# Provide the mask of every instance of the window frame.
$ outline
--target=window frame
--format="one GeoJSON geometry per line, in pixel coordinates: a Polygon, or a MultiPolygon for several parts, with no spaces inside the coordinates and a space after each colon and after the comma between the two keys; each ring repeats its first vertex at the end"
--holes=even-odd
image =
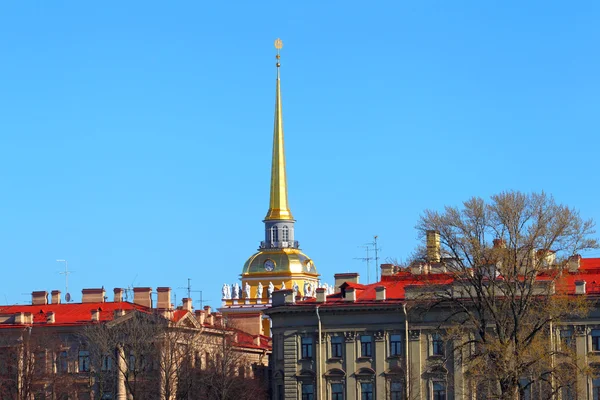
{"type": "Polygon", "coordinates": [[[435,380],[431,381],[431,395],[430,399],[433,400],[446,400],[447,398],[447,384],[445,381],[439,380],[435,380]],[[436,389],[436,385],[440,385],[442,389],[436,389]]]}
{"type": "Polygon", "coordinates": [[[434,332],[436,333],[432,333],[430,337],[431,341],[431,354],[429,355],[436,357],[441,357],[445,356],[445,342],[442,337],[442,335],[438,332],[434,332]]]}
{"type": "Polygon", "coordinates": [[[301,359],[312,359],[313,357],[313,338],[309,336],[304,336],[302,337],[301,338],[301,359]]]}
{"type": "Polygon", "coordinates": [[[398,333],[394,333],[389,335],[389,353],[390,357],[394,357],[403,356],[404,351],[403,346],[403,340],[402,335],[398,333]],[[394,337],[398,337],[398,340],[393,340],[394,337]]]}
{"type": "Polygon", "coordinates": [[[592,351],[596,352],[600,352],[600,329],[592,329],[590,333],[591,347],[592,351]]]}
{"type": "Polygon", "coordinates": [[[330,337],[330,358],[340,359],[344,357],[343,356],[344,352],[343,353],[344,338],[341,336],[336,335],[330,337]]]}
{"type": "Polygon", "coordinates": [[[304,400],[313,400],[315,399],[314,394],[315,390],[314,385],[314,383],[310,382],[311,383],[306,382],[308,383],[302,383],[301,386],[301,399],[304,400]],[[305,387],[307,390],[310,386],[310,392],[308,392],[308,389],[305,393],[305,387]]]}
{"type": "Polygon", "coordinates": [[[374,386],[373,381],[362,381],[364,382],[360,382],[360,399],[363,400],[374,400],[374,386]],[[370,391],[366,392],[364,387],[368,387],[366,386],[370,387],[370,391]]]}
{"type": "Polygon", "coordinates": [[[372,358],[373,356],[373,336],[368,334],[361,334],[360,337],[360,346],[361,348],[360,357],[365,358],[372,358]],[[366,341],[365,338],[369,338],[366,341]]]}
{"type": "Polygon", "coordinates": [[[389,393],[390,397],[389,396],[390,400],[403,400],[404,392],[404,385],[402,381],[398,380],[393,380],[391,381],[390,382],[390,389],[389,393]],[[399,386],[399,390],[394,390],[394,389],[395,384],[399,386]]]}
{"type": "Polygon", "coordinates": [[[344,400],[345,398],[345,388],[343,383],[338,381],[339,382],[334,382],[330,383],[330,387],[331,397],[330,395],[331,400],[344,400]],[[334,386],[338,387],[342,391],[336,392],[334,392],[334,386]]]}

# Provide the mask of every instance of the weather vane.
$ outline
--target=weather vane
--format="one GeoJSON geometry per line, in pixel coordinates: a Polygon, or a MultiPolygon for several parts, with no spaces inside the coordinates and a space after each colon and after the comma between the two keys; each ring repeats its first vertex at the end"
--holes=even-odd
{"type": "Polygon", "coordinates": [[[280,62],[279,64],[280,56],[280,50],[282,49],[283,45],[283,43],[281,39],[279,38],[277,38],[274,43],[275,48],[277,49],[277,53],[276,57],[277,61],[276,66],[279,67],[280,67],[280,62]]]}

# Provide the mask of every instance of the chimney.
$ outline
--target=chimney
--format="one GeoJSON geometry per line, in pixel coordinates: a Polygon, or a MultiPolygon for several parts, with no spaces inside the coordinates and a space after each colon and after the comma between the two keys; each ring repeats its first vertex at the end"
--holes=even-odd
{"type": "Polygon", "coordinates": [[[209,326],[214,326],[215,320],[214,315],[209,313],[205,313],[205,320],[206,324],[211,325],[209,326]]]}
{"type": "Polygon", "coordinates": [[[114,288],[114,302],[122,302],[123,300],[123,289],[121,288],[114,288]]]}
{"type": "Polygon", "coordinates": [[[375,287],[376,295],[376,300],[379,301],[385,301],[386,299],[386,287],[382,285],[383,286],[377,286],[375,287]]]}
{"type": "Polygon", "coordinates": [[[54,324],[55,322],[55,313],[52,311],[48,311],[46,314],[46,322],[50,324],[54,324]]]}
{"type": "Polygon", "coordinates": [[[204,306],[204,310],[207,314],[211,314],[211,310],[212,311],[210,306],[204,306]]]}
{"type": "Polygon", "coordinates": [[[25,323],[24,320],[25,320],[23,312],[19,312],[15,313],[15,324],[19,325],[25,323]]]}
{"type": "Polygon", "coordinates": [[[345,290],[345,295],[344,297],[345,301],[354,302],[356,301],[356,292],[354,288],[348,287],[345,290]]]}
{"type": "Polygon", "coordinates": [[[327,294],[325,288],[317,288],[316,291],[316,302],[319,303],[325,303],[327,294]]]}
{"type": "Polygon", "coordinates": [[[148,308],[152,308],[152,302],[151,295],[152,289],[148,287],[139,287],[133,289],[134,293],[134,303],[148,308]]]}
{"type": "Polygon", "coordinates": [[[438,232],[434,230],[426,230],[427,261],[431,263],[436,263],[440,262],[440,256],[441,258],[440,249],[440,236],[438,232]]]}
{"type": "Polygon", "coordinates": [[[345,282],[358,284],[359,282],[359,274],[357,273],[339,273],[334,275],[335,283],[335,292],[338,293],[340,292],[340,286],[345,282]]]}
{"type": "Polygon", "coordinates": [[[381,264],[381,276],[390,276],[394,274],[394,265],[392,264],[381,264]]]}
{"type": "Polygon", "coordinates": [[[506,243],[503,238],[498,238],[493,240],[493,247],[496,248],[506,248],[506,243]]]}
{"type": "Polygon", "coordinates": [[[105,298],[105,292],[104,288],[95,288],[91,289],[83,289],[82,292],[82,303],[104,302],[105,298]]]}
{"type": "Polygon", "coordinates": [[[279,306],[293,304],[295,303],[295,299],[293,295],[293,289],[284,289],[282,290],[277,290],[273,292],[272,297],[272,306],[279,306]]]}
{"type": "Polygon", "coordinates": [[[35,291],[33,292],[32,293],[32,305],[47,305],[48,303],[48,292],[46,291],[35,291]]]}
{"type": "Polygon", "coordinates": [[[183,298],[182,301],[182,308],[183,310],[192,311],[192,299],[190,298],[183,298]]]}
{"type": "Polygon", "coordinates": [[[100,310],[99,308],[97,309],[92,309],[91,312],[91,320],[96,322],[100,320],[100,310]]]}
{"type": "Polygon", "coordinates": [[[580,266],[581,257],[579,254],[575,254],[569,258],[567,263],[569,272],[576,272],[579,270],[580,266]]]}
{"type": "Polygon", "coordinates": [[[575,294],[586,294],[586,281],[584,280],[576,280],[575,283],[575,294]]]}
{"type": "Polygon", "coordinates": [[[171,309],[171,289],[168,287],[158,287],[157,290],[157,308],[160,309],[171,309]]]}
{"type": "Polygon", "coordinates": [[[204,324],[205,320],[205,314],[203,310],[196,310],[195,313],[196,320],[202,325],[204,324]]]}
{"type": "Polygon", "coordinates": [[[53,290],[51,293],[51,304],[60,304],[61,302],[61,296],[60,298],[61,292],[58,290],[53,290]]]}
{"type": "Polygon", "coordinates": [[[409,267],[411,274],[415,275],[419,275],[423,273],[423,265],[420,263],[414,263],[409,267]]]}

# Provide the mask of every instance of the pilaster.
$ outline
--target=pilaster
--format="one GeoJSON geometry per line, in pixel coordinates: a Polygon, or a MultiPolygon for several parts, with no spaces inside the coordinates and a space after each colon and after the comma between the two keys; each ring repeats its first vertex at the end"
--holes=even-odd
{"type": "Polygon", "coordinates": [[[409,330],[409,370],[410,383],[409,381],[410,389],[410,400],[422,398],[421,381],[422,360],[421,351],[421,334],[420,330],[409,330]]]}
{"type": "MultiPolygon", "coordinates": [[[[574,329],[578,371],[585,371],[587,364],[587,329],[585,325],[575,325],[574,329]]],[[[583,372],[577,372],[577,399],[588,399],[588,378],[583,372]]]]}
{"type": "Polygon", "coordinates": [[[386,370],[385,366],[386,362],[386,345],[385,336],[384,332],[380,330],[374,333],[375,347],[374,359],[375,365],[376,376],[375,377],[375,398],[381,399],[385,399],[386,387],[385,377],[384,373],[386,370]]]}
{"type": "Polygon", "coordinates": [[[344,358],[345,362],[346,374],[346,400],[356,400],[357,388],[357,382],[354,373],[356,369],[356,346],[355,339],[356,335],[354,331],[349,331],[344,333],[345,339],[345,347],[344,358]]]}

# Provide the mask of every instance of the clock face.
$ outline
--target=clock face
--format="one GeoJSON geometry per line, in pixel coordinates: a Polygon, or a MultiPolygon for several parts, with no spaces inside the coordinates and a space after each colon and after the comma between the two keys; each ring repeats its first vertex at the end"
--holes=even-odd
{"type": "Polygon", "coordinates": [[[275,263],[271,260],[266,260],[264,263],[264,267],[266,271],[273,271],[275,267],[275,263]]]}

